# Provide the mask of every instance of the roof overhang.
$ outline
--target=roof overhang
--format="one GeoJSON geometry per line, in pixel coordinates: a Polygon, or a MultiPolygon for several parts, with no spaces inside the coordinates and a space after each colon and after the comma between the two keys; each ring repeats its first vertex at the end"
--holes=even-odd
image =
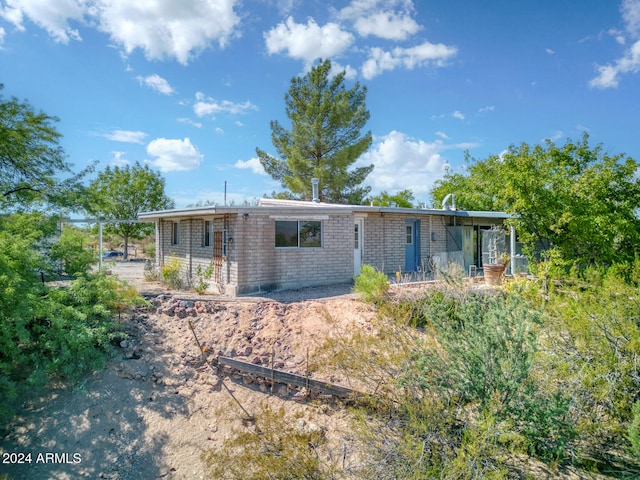
{"type": "Polygon", "coordinates": [[[293,216],[343,214],[347,213],[362,214],[374,213],[387,214],[401,214],[419,216],[427,216],[431,215],[455,217],[506,219],[514,217],[504,212],[486,211],[472,211],[445,209],[426,209],[347,205],[294,201],[279,201],[270,199],[255,206],[212,206],[165,210],[139,213],[139,219],[143,221],[152,221],[171,218],[180,219],[211,217],[230,215],[245,215],[293,216]]]}

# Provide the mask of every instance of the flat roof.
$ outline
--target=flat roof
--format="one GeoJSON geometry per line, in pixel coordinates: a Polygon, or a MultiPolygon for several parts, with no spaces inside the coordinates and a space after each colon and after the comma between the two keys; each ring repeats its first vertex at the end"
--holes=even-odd
{"type": "Polygon", "coordinates": [[[145,212],[139,214],[138,218],[142,220],[152,220],[164,218],[181,218],[211,216],[221,216],[227,214],[268,214],[272,215],[283,214],[303,215],[307,213],[320,214],[342,214],[346,212],[359,213],[376,213],[447,216],[504,219],[510,218],[513,216],[504,212],[488,211],[471,211],[452,209],[434,209],[349,205],[304,201],[269,199],[260,199],[259,204],[255,206],[218,206],[195,207],[145,212]]]}

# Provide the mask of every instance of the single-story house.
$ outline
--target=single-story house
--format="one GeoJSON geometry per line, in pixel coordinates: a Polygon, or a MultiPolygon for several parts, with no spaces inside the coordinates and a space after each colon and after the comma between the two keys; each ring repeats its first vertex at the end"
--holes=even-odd
{"type": "Polygon", "coordinates": [[[369,264],[388,274],[431,271],[433,266],[456,262],[468,272],[471,265],[481,270],[483,262],[481,232],[504,222],[509,216],[502,212],[482,212],[458,210],[449,206],[438,209],[345,205],[308,201],[261,199],[256,206],[211,206],[140,213],[139,220],[156,222],[156,263],[159,268],[178,259],[185,283],[195,278],[199,266],[201,272],[212,266],[211,284],[230,295],[351,282],[363,264],[369,264]]]}

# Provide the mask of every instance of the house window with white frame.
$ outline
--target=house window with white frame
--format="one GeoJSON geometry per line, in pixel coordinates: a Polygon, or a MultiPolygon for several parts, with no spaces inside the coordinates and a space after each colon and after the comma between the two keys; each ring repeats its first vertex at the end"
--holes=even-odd
{"type": "Polygon", "coordinates": [[[172,221],[172,230],[171,241],[172,245],[179,245],[180,235],[180,226],[179,222],[174,221],[173,223],[172,221]]]}
{"type": "Polygon", "coordinates": [[[322,221],[290,221],[275,221],[275,246],[279,248],[317,248],[322,247],[322,221]]]}
{"type": "Polygon", "coordinates": [[[203,241],[202,242],[203,247],[211,247],[212,245],[211,240],[212,222],[210,221],[204,221],[203,241]]]}

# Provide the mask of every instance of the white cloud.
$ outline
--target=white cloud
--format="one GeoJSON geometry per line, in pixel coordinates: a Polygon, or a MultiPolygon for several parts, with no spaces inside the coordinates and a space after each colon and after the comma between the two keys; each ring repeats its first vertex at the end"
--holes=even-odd
{"type": "Polygon", "coordinates": [[[218,127],[216,127],[214,131],[215,131],[215,133],[219,135],[223,135],[224,134],[224,130],[222,128],[218,127]]]}
{"type": "Polygon", "coordinates": [[[483,112],[493,111],[495,110],[495,106],[486,106],[479,109],[479,113],[485,113],[483,112]]]}
{"type": "Polygon", "coordinates": [[[452,113],[452,115],[453,117],[460,120],[464,120],[466,118],[464,113],[461,112],[457,110],[452,113]]]}
{"type": "Polygon", "coordinates": [[[257,107],[249,101],[246,101],[242,103],[237,103],[227,100],[223,100],[219,102],[212,98],[206,96],[201,92],[196,92],[196,102],[193,106],[194,113],[199,117],[202,117],[208,115],[214,115],[218,113],[227,113],[233,115],[243,114],[251,110],[257,110],[257,107]]]}
{"type": "Polygon", "coordinates": [[[426,196],[437,179],[442,178],[447,163],[440,155],[440,151],[453,147],[445,146],[440,140],[430,143],[421,140],[411,138],[401,132],[393,131],[387,135],[376,139],[373,147],[358,160],[357,165],[364,165],[375,164],[374,169],[365,181],[372,187],[372,193],[378,193],[383,190],[393,192],[405,189],[411,189],[417,198],[426,196]]]}
{"type": "MultiPolygon", "coordinates": [[[[611,88],[619,86],[620,76],[624,74],[640,72],[640,0],[623,0],[620,8],[623,22],[627,33],[631,38],[637,40],[629,48],[624,51],[622,57],[606,65],[596,65],[597,76],[589,81],[589,87],[602,89],[611,88]]],[[[622,32],[616,32],[616,40],[622,45],[627,44],[622,32]]]]}
{"type": "Polygon", "coordinates": [[[556,54],[555,53],[555,51],[549,48],[546,48],[545,50],[547,54],[552,55],[556,54]]]}
{"type": "Polygon", "coordinates": [[[153,74],[145,77],[139,76],[135,77],[141,84],[159,93],[166,95],[172,95],[174,92],[174,90],[165,79],[156,74],[153,74]]]}
{"type": "Polygon", "coordinates": [[[620,7],[625,28],[634,39],[640,36],[640,0],[623,0],[620,7]]]}
{"type": "Polygon", "coordinates": [[[625,38],[624,33],[619,30],[614,28],[611,28],[606,32],[610,35],[620,44],[623,45],[626,43],[626,36],[625,38]]]}
{"type": "Polygon", "coordinates": [[[416,46],[407,48],[396,47],[391,51],[386,51],[378,47],[370,48],[369,57],[362,66],[362,71],[363,75],[366,79],[370,79],[388,70],[393,70],[398,67],[402,66],[408,69],[412,69],[416,67],[431,65],[439,67],[445,66],[447,61],[457,54],[457,48],[441,44],[433,44],[428,41],[416,46]]]}
{"type": "Polygon", "coordinates": [[[129,0],[98,0],[96,8],[100,29],[108,34],[114,42],[123,47],[125,53],[129,54],[138,48],[142,49],[148,59],[174,58],[184,65],[196,54],[216,42],[221,49],[225,47],[234,35],[239,19],[234,10],[237,0],[182,0],[178,1],[162,0],[152,0],[144,2],[133,2],[129,0]]]}
{"type": "Polygon", "coordinates": [[[336,75],[344,71],[345,73],[345,78],[348,80],[354,80],[357,76],[357,70],[349,65],[345,66],[342,65],[338,62],[332,60],[331,65],[331,69],[329,73],[330,77],[332,78],[336,75]]]}
{"type": "Polygon", "coordinates": [[[20,31],[25,31],[24,22],[25,17],[29,18],[33,23],[46,30],[55,41],[66,44],[71,40],[81,40],[78,30],[69,26],[69,21],[83,22],[88,7],[86,2],[82,0],[7,0],[3,9],[0,4],[0,17],[11,23],[20,31]]]}
{"type": "Polygon", "coordinates": [[[147,136],[147,134],[141,131],[115,130],[113,132],[102,135],[108,139],[114,141],[126,143],[137,143],[141,144],[147,136]]]}
{"type": "Polygon", "coordinates": [[[202,127],[202,123],[198,122],[196,122],[188,118],[182,117],[177,119],[178,122],[196,127],[196,128],[200,128],[202,127]]]}
{"type": "Polygon", "coordinates": [[[640,71],[640,40],[638,40],[625,52],[623,57],[615,61],[613,65],[597,65],[596,68],[598,75],[589,82],[589,87],[603,89],[610,88],[614,88],[619,85],[620,75],[628,73],[636,73],[640,71]]]}
{"type": "Polygon", "coordinates": [[[68,43],[70,39],[81,40],[79,32],[70,26],[70,21],[78,22],[95,27],[109,35],[112,41],[123,49],[127,55],[139,48],[143,51],[148,59],[173,58],[185,65],[196,54],[215,43],[221,48],[225,47],[233,37],[240,20],[234,9],[239,0],[152,0],[144,1],[118,0],[6,0],[6,6],[0,9],[0,16],[14,25],[20,30],[24,30],[24,18],[26,17],[45,30],[58,42],[68,43]]]}
{"type": "Polygon", "coordinates": [[[337,13],[338,19],[352,22],[355,29],[359,35],[364,37],[373,36],[389,40],[405,40],[423,28],[411,17],[415,9],[411,0],[353,0],[350,4],[337,13]]]}
{"type": "Polygon", "coordinates": [[[449,139],[448,135],[445,133],[441,131],[438,131],[434,134],[437,136],[438,136],[443,139],[449,139]]]}
{"type": "Polygon", "coordinates": [[[149,155],[156,158],[150,162],[163,172],[192,170],[198,168],[203,158],[203,156],[191,142],[189,138],[179,139],[175,139],[157,138],[148,144],[146,150],[149,155]]]}
{"type": "Polygon", "coordinates": [[[341,29],[339,25],[331,22],[321,27],[312,19],[307,20],[307,24],[296,23],[292,17],[288,17],[285,22],[279,24],[264,34],[268,54],[285,53],[290,57],[310,63],[315,59],[332,57],[341,53],[353,44],[354,38],[352,34],[341,29]]]}
{"type": "Polygon", "coordinates": [[[238,160],[233,166],[239,169],[248,169],[252,171],[252,173],[260,175],[266,176],[267,174],[262,165],[257,157],[254,157],[246,161],[238,160]]]}
{"type": "Polygon", "coordinates": [[[419,31],[421,27],[407,14],[385,11],[381,11],[357,18],[354,22],[354,26],[359,35],[365,37],[371,35],[390,40],[404,40],[419,31]]]}
{"type": "Polygon", "coordinates": [[[541,140],[542,144],[547,139],[553,142],[557,141],[563,138],[566,135],[560,130],[556,130],[553,134],[546,138],[541,140]]]}
{"type": "Polygon", "coordinates": [[[113,157],[111,161],[110,160],[110,165],[117,167],[123,167],[131,164],[131,163],[128,159],[124,158],[124,156],[126,152],[118,151],[112,151],[113,157]]]}

